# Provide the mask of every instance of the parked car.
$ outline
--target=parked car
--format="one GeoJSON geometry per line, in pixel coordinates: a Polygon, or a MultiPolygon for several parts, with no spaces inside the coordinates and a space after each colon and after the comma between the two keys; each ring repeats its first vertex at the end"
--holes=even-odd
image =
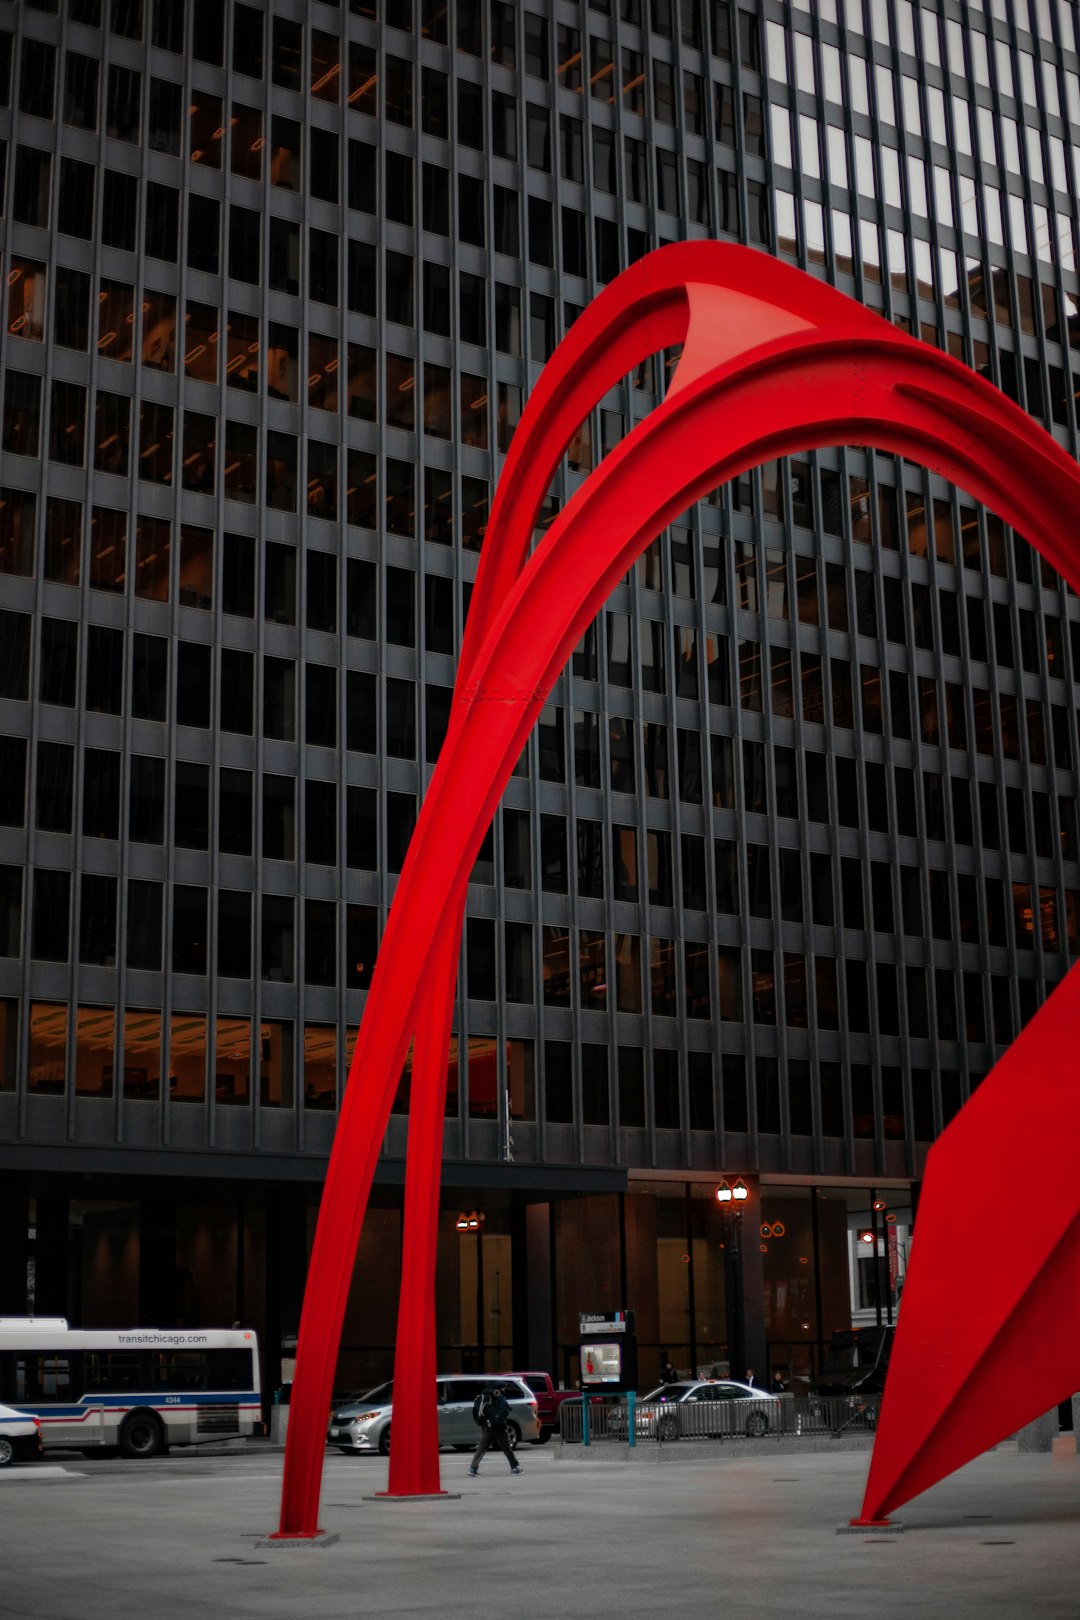
{"type": "MultiPolygon", "coordinates": [[[[501,1375],[452,1374],[437,1377],[439,1445],[465,1451],[474,1449],[481,1435],[472,1415],[473,1404],[480,1391],[500,1385],[505,1389],[511,1415],[508,1430],[511,1445],[514,1449],[523,1439],[535,1443],[541,1438],[537,1398],[517,1376],[501,1375]]],[[[391,1438],[393,1380],[338,1408],[332,1413],[326,1442],[347,1454],[389,1453],[391,1438]]]]}
{"type": "Polygon", "coordinates": [[[540,1433],[536,1443],[545,1444],[559,1424],[559,1410],[562,1404],[569,1399],[581,1399],[578,1391],[556,1388],[549,1373],[531,1372],[506,1373],[506,1377],[523,1383],[537,1399],[540,1433]]]}
{"type": "Polygon", "coordinates": [[[738,1381],[724,1379],[683,1381],[662,1385],[639,1398],[636,1409],[636,1428],[638,1433],[672,1440],[682,1435],[731,1435],[740,1431],[751,1437],[761,1437],[770,1427],[770,1409],[778,1404],[780,1397],[738,1381]]]}
{"type": "Polygon", "coordinates": [[[4,1405],[0,1405],[0,1468],[9,1466],[15,1461],[35,1460],[43,1454],[44,1446],[37,1418],[4,1405]]]}

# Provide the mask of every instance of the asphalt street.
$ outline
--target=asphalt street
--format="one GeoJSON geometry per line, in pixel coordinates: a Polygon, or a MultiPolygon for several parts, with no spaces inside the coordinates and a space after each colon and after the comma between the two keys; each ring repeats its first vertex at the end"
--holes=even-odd
{"type": "Polygon", "coordinates": [[[945,1620],[1076,1620],[1080,1613],[1080,1464],[1077,1459],[1000,1452],[984,1457],[903,1510],[904,1535],[843,1536],[835,1532],[858,1508],[868,1462],[866,1452],[799,1456],[769,1451],[763,1442],[759,1455],[694,1457],[656,1467],[560,1457],[553,1447],[523,1453],[523,1477],[511,1478],[502,1457],[489,1456],[476,1480],[467,1478],[468,1457],[443,1453],[443,1484],[458,1500],[399,1503],[365,1501],[386,1484],[386,1463],[378,1458],[327,1457],[321,1523],[341,1538],[326,1549],[266,1550],[256,1545],[275,1525],[282,1459],[280,1451],[189,1452],[146,1463],[60,1457],[0,1473],[0,1614],[7,1620],[261,1620],[370,1616],[462,1620],[482,1615],[528,1620],[658,1617],[798,1617],[805,1620],[908,1616],[945,1620]]]}

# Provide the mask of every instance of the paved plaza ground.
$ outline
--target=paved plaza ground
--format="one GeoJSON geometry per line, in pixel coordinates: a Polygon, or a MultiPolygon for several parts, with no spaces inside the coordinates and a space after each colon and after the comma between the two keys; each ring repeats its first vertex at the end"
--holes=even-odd
{"type": "Polygon", "coordinates": [[[903,1536],[840,1536],[835,1529],[858,1509],[869,1453],[787,1455],[761,1442],[756,1453],[734,1456],[712,1447],[656,1464],[559,1457],[557,1447],[525,1451],[523,1477],[511,1478],[502,1457],[488,1457],[477,1480],[467,1478],[467,1456],[443,1454],[443,1483],[461,1499],[391,1505],[363,1500],[385,1486],[387,1464],[378,1458],[327,1457],[321,1522],[341,1540],[323,1550],[262,1551],[256,1543],[274,1525],[283,1456],[269,1446],[213,1455],[189,1452],[144,1464],[60,1457],[0,1474],[0,1614],[7,1620],[333,1620],[346,1616],[520,1620],[634,1617],[662,1620],[868,1617],[918,1616],[936,1620],[1076,1620],[1080,1613],[1080,1461],[1003,1451],[985,1456],[902,1511],[903,1536]]]}

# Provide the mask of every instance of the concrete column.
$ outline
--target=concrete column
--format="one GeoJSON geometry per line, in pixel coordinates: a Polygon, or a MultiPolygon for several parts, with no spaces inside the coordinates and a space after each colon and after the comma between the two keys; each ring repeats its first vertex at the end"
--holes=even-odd
{"type": "Polygon", "coordinates": [[[27,1272],[30,1255],[29,1238],[29,1192],[25,1178],[16,1172],[7,1172],[0,1183],[0,1315],[23,1316],[28,1315],[27,1292],[27,1272]]]}
{"type": "Polygon", "coordinates": [[[281,1385],[281,1342],[283,1335],[295,1335],[298,1329],[307,1269],[307,1222],[306,1199],[303,1187],[284,1185],[267,1191],[266,1248],[266,1337],[263,1345],[264,1385],[264,1404],[272,1399],[273,1391],[281,1385]]]}
{"type": "MultiPolygon", "coordinates": [[[[525,1349],[529,1369],[549,1371],[557,1385],[560,1374],[555,1355],[552,1292],[552,1263],[550,1237],[550,1205],[545,1202],[527,1205],[524,1212],[524,1238],[522,1259],[527,1279],[526,1326],[525,1349]]],[[[518,1273],[518,1257],[515,1251],[514,1261],[515,1281],[518,1273]]]]}
{"type": "Polygon", "coordinates": [[[34,1315],[68,1316],[69,1308],[69,1202],[66,1196],[37,1197],[36,1204],[36,1234],[34,1256],[34,1315]]]}
{"type": "Polygon", "coordinates": [[[731,1376],[739,1380],[743,1379],[748,1368],[754,1368],[755,1384],[762,1389],[768,1389],[769,1373],[766,1363],[766,1336],[764,1316],[764,1276],[760,1240],[761,1205],[760,1186],[756,1179],[744,1178],[750,1190],[742,1223],[740,1276],[742,1289],[743,1357],[741,1366],[732,1363],[731,1376]]]}
{"type": "Polygon", "coordinates": [[[176,1326],[178,1278],[177,1267],[177,1207],[175,1195],[170,1192],[150,1195],[140,1199],[139,1224],[139,1324],[148,1327],[167,1328],[176,1326]]]}
{"type": "Polygon", "coordinates": [[[1019,1452],[1024,1453],[1048,1453],[1052,1451],[1054,1441],[1059,1431],[1058,1409],[1056,1406],[1018,1431],[1019,1452]]]}

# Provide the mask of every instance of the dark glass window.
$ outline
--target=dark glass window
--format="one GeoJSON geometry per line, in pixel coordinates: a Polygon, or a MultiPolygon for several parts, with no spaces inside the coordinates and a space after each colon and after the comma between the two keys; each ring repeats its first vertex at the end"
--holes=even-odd
{"type": "Polygon", "coordinates": [[[375,789],[349,786],[347,790],[346,859],[348,867],[370,871],[378,870],[378,830],[377,793],[375,789]]]}
{"type": "Polygon", "coordinates": [[[19,109],[24,113],[50,121],[54,115],[56,68],[56,46],[31,38],[24,38],[22,42],[19,87],[19,109]]]}
{"type": "Polygon", "coordinates": [[[138,201],[138,179],[134,176],[106,169],[103,176],[102,191],[102,240],[105,245],[131,252],[135,251],[138,201]]]}
{"type": "Polygon", "coordinates": [[[117,714],[122,712],[123,696],[124,632],[119,630],[92,624],[87,629],[86,680],[86,708],[90,711],[117,714]]]}
{"type": "Polygon", "coordinates": [[[127,889],[126,960],[127,968],[160,971],[162,964],[163,913],[164,887],[160,883],[129,879],[127,889]]]}
{"type": "Polygon", "coordinates": [[[305,667],[305,731],[307,743],[333,749],[337,744],[337,670],[335,666],[307,663],[305,667]]]}
{"type": "Polygon", "coordinates": [[[148,104],[148,145],[150,150],[157,151],[173,157],[180,157],[182,149],[182,86],[171,81],[152,78],[150,82],[148,104]]]}
{"type": "Polygon", "coordinates": [[[251,735],[254,728],[254,654],[236,649],[222,648],[221,653],[221,664],[219,688],[220,700],[220,723],[222,731],[251,735]]]}
{"type": "Polygon", "coordinates": [[[129,142],[139,142],[141,135],[141,75],[133,70],[113,63],[108,70],[106,109],[106,134],[113,138],[129,142]]]}
{"type": "Polygon", "coordinates": [[[223,889],[218,891],[217,910],[217,967],[220,975],[231,978],[249,979],[252,971],[251,946],[251,922],[252,896],[250,892],[240,892],[223,889]]]}
{"type": "MultiPolygon", "coordinates": [[[[37,771],[35,805],[35,825],[39,830],[66,833],[72,832],[75,783],[75,751],[73,747],[51,742],[39,742],[37,746],[37,771]]],[[[21,802],[24,783],[19,783],[19,809],[21,822],[21,802]]],[[[24,772],[25,776],[25,748],[24,744],[24,772]]]]}
{"type": "Polygon", "coordinates": [[[128,836],[133,841],[160,845],[164,839],[165,759],[142,755],[132,755],[130,768],[128,836]]]}
{"type": "Polygon", "coordinates": [[[336,905],[332,902],[308,899],[304,903],[304,981],[309,984],[334,986],[337,981],[336,905]]]}
{"type": "Polygon", "coordinates": [[[174,781],[174,841],[183,848],[204,849],[209,847],[210,825],[210,784],[209,765],[180,760],[176,763],[174,781]]]}
{"type": "Polygon", "coordinates": [[[291,90],[300,90],[302,83],[303,51],[303,29],[301,24],[290,19],[274,15],[272,35],[272,83],[291,90]]]}
{"type": "Polygon", "coordinates": [[[116,965],[117,927],[117,878],[113,876],[83,873],[80,882],[79,949],[78,956],[79,963],[112,967],[116,965]]]}
{"type": "Polygon", "coordinates": [[[220,203],[215,199],[190,191],[188,198],[187,263],[189,268],[217,275],[219,267],[220,241],[220,203]]]}
{"type": "Polygon", "coordinates": [[[86,240],[92,239],[94,230],[95,172],[91,165],[64,156],[60,163],[58,215],[58,229],[62,233],[86,240]]]}
{"type": "Polygon", "coordinates": [[[206,888],[177,884],[173,888],[173,920],[171,965],[174,973],[205,975],[207,968],[208,946],[208,893],[206,888]]]}
{"type": "Polygon", "coordinates": [[[289,861],[295,860],[295,784],[292,778],[265,774],[262,789],[262,836],[263,854],[266,859],[289,861]]]}
{"type": "Polygon", "coordinates": [[[118,839],[120,830],[121,774],[121,756],[117,751],[89,748],[84,751],[83,774],[82,829],[84,837],[118,839]]]}
{"type": "Polygon", "coordinates": [[[38,867],[32,873],[32,894],[31,955],[38,960],[66,962],[70,955],[70,920],[71,876],[69,872],[59,871],[38,867]]]}
{"type": "Polygon", "coordinates": [[[210,726],[211,700],[212,651],[209,646],[181,640],[177,645],[176,702],[176,724],[206,728],[210,726]]]}
{"type": "Polygon", "coordinates": [[[41,378],[9,369],[4,381],[2,437],[0,441],[4,450],[17,455],[36,457],[40,454],[41,426],[41,378]]]}

